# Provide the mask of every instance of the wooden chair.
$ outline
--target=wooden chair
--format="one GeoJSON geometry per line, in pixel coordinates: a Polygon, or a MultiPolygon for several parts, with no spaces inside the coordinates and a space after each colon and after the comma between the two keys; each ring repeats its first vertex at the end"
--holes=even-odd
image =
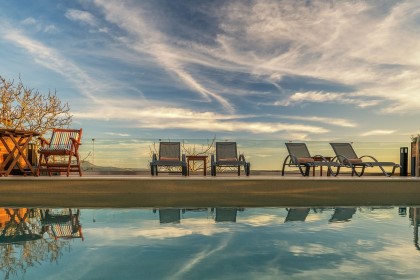
{"type": "Polygon", "coordinates": [[[40,136],[41,146],[39,150],[39,161],[37,175],[39,176],[42,167],[46,167],[49,176],[51,176],[51,172],[66,172],[68,177],[70,172],[78,172],[81,177],[82,173],[80,165],[80,160],[78,150],[81,143],[82,129],[77,130],[71,129],[63,129],[57,128],[53,130],[50,142],[40,136]],[[65,158],[67,157],[66,162],[61,161],[57,162],[52,159],[55,156],[61,156],[65,158]],[[72,163],[73,156],[76,160],[76,163],[72,163]]]}

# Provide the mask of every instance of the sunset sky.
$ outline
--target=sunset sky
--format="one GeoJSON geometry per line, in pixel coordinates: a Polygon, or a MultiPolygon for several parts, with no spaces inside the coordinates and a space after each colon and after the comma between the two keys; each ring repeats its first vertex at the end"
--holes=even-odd
{"type": "Polygon", "coordinates": [[[87,1],[27,0],[2,0],[0,12],[0,75],[8,79],[21,78],[26,85],[47,94],[49,89],[56,90],[61,99],[69,103],[74,117],[73,128],[83,127],[86,137],[108,138],[119,137],[152,138],[210,138],[214,136],[228,138],[302,140],[410,141],[410,135],[420,133],[420,1],[259,1],[131,0],[124,1],[98,0],[87,1]]]}

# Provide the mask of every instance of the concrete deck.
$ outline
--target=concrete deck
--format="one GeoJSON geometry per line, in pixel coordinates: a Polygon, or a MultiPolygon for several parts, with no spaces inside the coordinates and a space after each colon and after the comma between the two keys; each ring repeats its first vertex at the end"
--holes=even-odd
{"type": "Polygon", "coordinates": [[[157,177],[143,176],[90,176],[80,177],[27,177],[13,176],[0,178],[0,207],[78,207],[82,208],[111,207],[251,207],[330,206],[420,206],[420,179],[411,177],[397,177],[387,178],[382,176],[350,177],[307,177],[256,176],[244,177],[228,176],[212,177],[192,176],[188,177],[174,176],[161,176],[157,177]]]}

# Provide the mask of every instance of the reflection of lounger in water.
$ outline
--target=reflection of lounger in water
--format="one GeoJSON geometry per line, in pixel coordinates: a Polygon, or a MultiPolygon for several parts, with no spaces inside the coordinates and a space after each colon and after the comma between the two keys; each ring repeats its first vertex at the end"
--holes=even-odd
{"type": "Polygon", "coordinates": [[[237,212],[237,208],[216,208],[216,214],[215,221],[218,222],[236,222],[237,212]]]}
{"type": "Polygon", "coordinates": [[[356,208],[350,207],[344,207],[342,208],[336,208],[334,213],[329,221],[330,222],[347,222],[351,220],[354,213],[356,212],[356,208]]]}
{"type": "Polygon", "coordinates": [[[287,218],[286,216],[285,222],[296,221],[305,221],[308,214],[310,210],[310,208],[289,208],[288,211],[287,218]]]}
{"type": "Polygon", "coordinates": [[[159,217],[160,223],[180,223],[181,216],[180,211],[180,209],[159,209],[159,217]]]}

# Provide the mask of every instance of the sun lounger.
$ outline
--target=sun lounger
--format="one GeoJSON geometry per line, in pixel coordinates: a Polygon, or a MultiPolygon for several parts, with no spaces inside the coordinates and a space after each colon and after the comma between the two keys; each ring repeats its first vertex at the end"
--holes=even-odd
{"type": "Polygon", "coordinates": [[[246,176],[250,176],[250,163],[245,161],[245,157],[242,153],[238,158],[237,147],[236,142],[216,142],[216,157],[213,155],[211,155],[211,175],[216,177],[216,167],[237,167],[238,171],[238,176],[240,176],[240,167],[243,165],[246,176]]]}
{"type": "Polygon", "coordinates": [[[383,174],[388,177],[394,175],[395,169],[400,167],[400,165],[393,162],[381,162],[372,156],[366,155],[359,157],[356,154],[351,144],[349,143],[330,143],[336,155],[336,157],[332,160],[336,160],[344,166],[352,169],[352,175],[363,176],[366,167],[379,167],[383,174]],[[385,171],[384,167],[392,167],[391,173],[385,171]],[[363,161],[364,157],[370,159],[370,161],[363,161]]]}
{"type": "Polygon", "coordinates": [[[305,143],[285,143],[288,151],[288,156],[285,158],[282,169],[282,176],[284,176],[286,166],[292,167],[298,167],[300,172],[304,176],[309,176],[310,168],[318,167],[322,167],[324,166],[328,168],[328,172],[333,176],[338,176],[340,169],[340,164],[336,162],[328,161],[321,155],[311,156],[307,147],[305,143]],[[314,158],[321,158],[321,161],[315,161],[314,158]],[[333,173],[332,167],[338,168],[333,173]]]}
{"type": "Polygon", "coordinates": [[[187,176],[187,166],[185,154],[181,154],[181,149],[180,142],[160,142],[159,149],[159,155],[153,154],[152,159],[150,163],[151,171],[152,176],[158,175],[158,166],[175,167],[181,167],[181,171],[182,175],[187,176]]]}

